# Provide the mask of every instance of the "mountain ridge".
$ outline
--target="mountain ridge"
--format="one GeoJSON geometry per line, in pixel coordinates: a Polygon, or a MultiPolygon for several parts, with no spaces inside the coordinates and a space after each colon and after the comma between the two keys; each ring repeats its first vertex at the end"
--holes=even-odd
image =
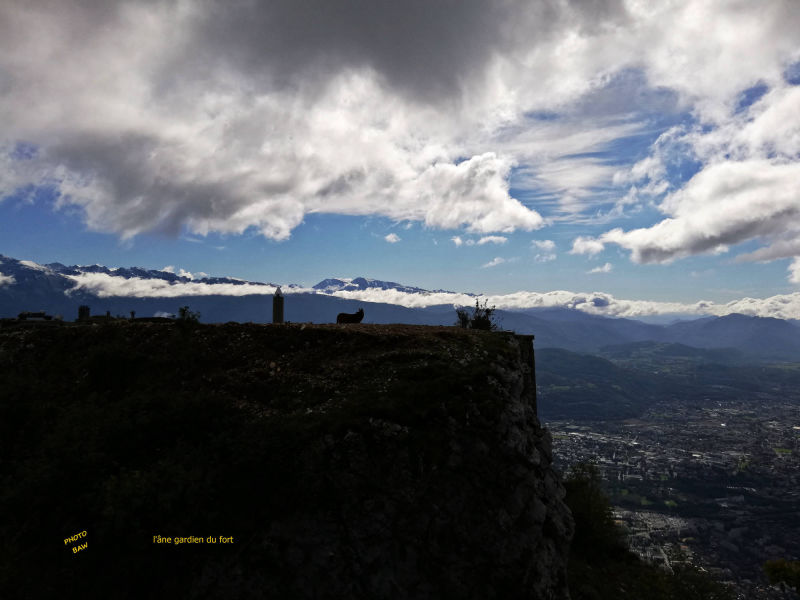
{"type": "MultiPolygon", "coordinates": [[[[153,316],[162,313],[175,314],[179,306],[189,306],[200,314],[203,322],[271,322],[271,296],[278,284],[247,281],[228,277],[196,277],[190,273],[132,267],[111,268],[100,265],[68,266],[55,262],[44,265],[0,255],[0,273],[6,276],[5,286],[0,279],[0,317],[14,317],[22,311],[43,311],[72,320],[77,317],[78,305],[89,305],[94,314],[153,316]],[[162,289],[161,296],[98,294],[90,286],[82,288],[76,278],[94,275],[118,278],[127,285],[137,279],[157,280],[162,289]],[[229,293],[216,293],[215,285],[224,286],[229,293]]],[[[800,324],[788,320],[735,314],[718,317],[708,317],[662,325],[642,322],[635,319],[601,316],[566,307],[536,307],[520,309],[498,309],[495,314],[502,328],[536,336],[537,347],[556,347],[578,352],[601,353],[603,347],[640,342],[676,343],[699,348],[732,348],[751,358],[767,360],[800,360],[800,324]]],[[[439,292],[382,280],[358,277],[324,279],[311,288],[290,284],[284,288],[293,292],[286,297],[284,313],[287,321],[320,323],[333,322],[339,312],[351,312],[365,308],[365,323],[402,323],[426,325],[454,325],[456,320],[454,304],[409,307],[385,302],[372,302],[336,296],[339,291],[392,290],[407,294],[433,294],[439,292]]]]}

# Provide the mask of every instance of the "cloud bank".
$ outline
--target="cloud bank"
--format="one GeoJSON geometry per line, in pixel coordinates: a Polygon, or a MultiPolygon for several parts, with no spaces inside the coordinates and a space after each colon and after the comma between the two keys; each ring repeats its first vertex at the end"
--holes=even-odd
{"type": "MultiPolygon", "coordinates": [[[[581,293],[561,290],[542,293],[538,292],[524,291],[501,295],[478,295],[479,300],[486,299],[490,305],[509,310],[533,308],[569,308],[600,316],[634,318],[663,314],[693,316],[713,315],[720,316],[737,313],[753,316],[786,319],[800,319],[800,293],[778,295],[763,299],[745,298],[722,304],[706,301],[686,303],[617,299],[610,294],[601,292],[581,293]]],[[[409,294],[395,290],[365,290],[348,292],[334,292],[333,296],[369,302],[382,302],[414,308],[421,308],[438,304],[474,305],[476,297],[465,294],[442,293],[418,294],[409,294]]]]}
{"type": "MultiPolygon", "coordinates": [[[[561,290],[548,292],[521,291],[499,295],[483,294],[476,297],[502,309],[550,308],[555,307],[574,309],[601,316],[634,318],[660,314],[703,315],[721,316],[733,313],[785,319],[800,319],[800,292],[763,298],[745,298],[722,304],[706,301],[687,303],[616,299],[613,295],[602,292],[581,293],[561,290]]],[[[128,278],[101,273],[83,273],[76,275],[65,275],[75,283],[72,291],[82,290],[100,297],[150,297],[171,298],[181,296],[195,296],[216,295],[241,296],[254,294],[271,295],[277,290],[275,285],[248,282],[241,284],[192,282],[173,282],[157,279],[132,277],[128,278]]],[[[368,302],[385,303],[415,308],[446,304],[463,306],[474,304],[476,296],[464,293],[442,292],[412,293],[395,289],[371,288],[364,290],[326,292],[297,286],[282,285],[284,295],[315,293],[368,302]]]]}
{"type": "MultiPolygon", "coordinates": [[[[253,283],[236,284],[224,283],[211,284],[202,282],[173,282],[157,279],[133,277],[127,278],[114,276],[104,273],[81,273],[77,275],[64,275],[75,283],[71,291],[85,291],[101,298],[110,297],[158,297],[169,298],[181,296],[202,296],[213,295],[242,296],[256,294],[273,294],[278,287],[267,284],[253,283]]],[[[301,288],[281,289],[284,294],[298,293],[299,290],[312,291],[301,288]]]]}

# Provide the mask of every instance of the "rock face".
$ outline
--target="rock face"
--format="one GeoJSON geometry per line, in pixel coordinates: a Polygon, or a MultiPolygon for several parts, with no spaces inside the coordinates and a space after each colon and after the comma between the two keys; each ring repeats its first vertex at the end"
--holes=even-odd
{"type": "MultiPolygon", "coordinates": [[[[197,326],[181,330],[170,324],[109,324],[0,334],[0,364],[21,377],[8,385],[21,399],[43,390],[27,389],[26,365],[53,365],[58,356],[71,357],[52,384],[42,383],[41,371],[33,386],[51,385],[60,408],[78,406],[64,414],[77,435],[97,463],[86,469],[69,461],[84,494],[72,507],[59,496],[58,515],[39,527],[88,530],[89,548],[112,582],[133,565],[169,582],[185,597],[431,599],[567,599],[566,562],[573,526],[561,483],[551,467],[551,439],[536,419],[531,337],[435,327],[358,325],[336,326],[197,326]],[[152,535],[235,535],[232,547],[187,551],[152,547],[152,535]],[[144,424],[135,441],[122,443],[114,428],[131,426],[108,413],[112,411],[144,424]],[[147,419],[159,419],[152,435],[147,419]],[[214,404],[213,419],[201,417],[214,404]],[[178,367],[165,359],[180,356],[178,367]],[[195,422],[182,428],[188,413],[195,422]]],[[[7,475],[22,478],[15,505],[0,508],[20,511],[28,495],[59,486],[34,478],[67,468],[55,459],[54,441],[25,421],[26,437],[9,441],[8,448],[24,457],[25,469],[7,475]],[[31,458],[40,443],[53,454],[31,458]],[[48,470],[30,465],[48,461],[48,470]]],[[[26,421],[12,396],[6,413],[26,421]]],[[[21,534],[27,540],[47,537],[34,528],[21,534]]],[[[80,584],[92,581],[85,572],[80,584]]]]}
{"type": "Polygon", "coordinates": [[[368,417],[357,427],[323,437],[319,451],[325,455],[326,492],[332,499],[333,510],[299,514],[272,524],[267,537],[283,573],[292,574],[285,588],[305,597],[355,598],[567,598],[565,565],[572,524],[563,500],[563,489],[551,467],[551,440],[536,419],[530,364],[522,361],[531,342],[530,336],[506,336],[511,356],[492,363],[492,375],[486,375],[494,397],[467,396],[459,406],[448,406],[443,397],[426,422],[409,425],[391,418],[368,417]]]}

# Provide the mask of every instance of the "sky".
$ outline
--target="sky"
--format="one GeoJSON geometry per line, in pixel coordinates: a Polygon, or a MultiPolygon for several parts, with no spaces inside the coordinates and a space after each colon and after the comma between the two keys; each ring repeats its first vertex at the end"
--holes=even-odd
{"type": "Polygon", "coordinates": [[[637,302],[766,306],[791,303],[800,319],[800,4],[795,0],[664,0],[424,1],[350,0],[198,1],[4,0],[0,14],[0,254],[33,261],[179,270],[306,286],[328,277],[371,277],[426,288],[508,296],[517,293],[596,293],[637,302]]]}

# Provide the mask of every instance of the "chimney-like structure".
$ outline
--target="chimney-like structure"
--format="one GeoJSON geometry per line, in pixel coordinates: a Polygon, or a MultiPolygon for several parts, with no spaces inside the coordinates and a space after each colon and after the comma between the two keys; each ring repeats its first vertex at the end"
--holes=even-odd
{"type": "Polygon", "coordinates": [[[273,310],[272,323],[284,323],[284,298],[281,291],[280,286],[278,286],[273,296],[273,310]]]}
{"type": "Polygon", "coordinates": [[[87,305],[80,305],[78,309],[78,321],[88,320],[90,317],[90,307],[87,305]]]}

